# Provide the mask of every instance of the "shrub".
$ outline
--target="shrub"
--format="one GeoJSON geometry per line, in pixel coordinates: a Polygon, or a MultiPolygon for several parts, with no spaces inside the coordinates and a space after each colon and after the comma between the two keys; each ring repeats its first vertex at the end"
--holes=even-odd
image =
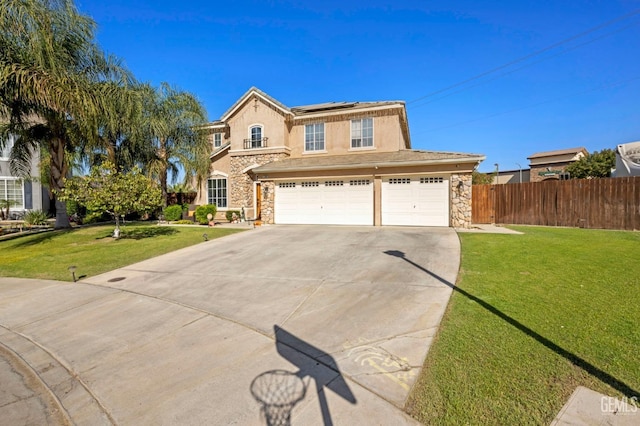
{"type": "Polygon", "coordinates": [[[185,219],[181,219],[174,222],[176,224],[193,225],[194,222],[190,220],[185,219]]]}
{"type": "Polygon", "coordinates": [[[209,220],[208,220],[207,216],[210,212],[214,218],[217,211],[217,208],[215,204],[208,204],[206,205],[202,205],[197,207],[195,213],[195,218],[199,223],[204,225],[208,224],[209,220]]]}
{"type": "Polygon", "coordinates": [[[113,219],[112,218],[109,214],[102,212],[88,212],[86,216],[82,220],[84,224],[89,224],[101,222],[109,222],[113,219]]]}
{"type": "Polygon", "coordinates": [[[234,219],[233,215],[235,214],[235,219],[238,220],[241,218],[241,214],[240,211],[230,210],[228,210],[225,214],[226,218],[228,222],[232,222],[234,219]]]}
{"type": "Polygon", "coordinates": [[[180,205],[172,205],[164,208],[163,212],[165,219],[165,220],[172,221],[180,220],[182,217],[182,206],[180,205]]]}
{"type": "Polygon", "coordinates": [[[29,226],[36,225],[47,225],[47,214],[40,210],[32,210],[25,213],[24,218],[24,223],[29,226]]]}

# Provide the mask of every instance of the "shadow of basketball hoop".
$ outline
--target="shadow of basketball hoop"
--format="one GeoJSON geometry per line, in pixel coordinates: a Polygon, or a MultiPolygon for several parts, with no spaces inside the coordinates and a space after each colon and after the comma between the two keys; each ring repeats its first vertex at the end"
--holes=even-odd
{"type": "Polygon", "coordinates": [[[299,369],[296,373],[283,370],[271,370],[261,374],[254,379],[251,384],[251,392],[253,396],[261,405],[261,410],[268,426],[287,426],[291,424],[291,413],[295,405],[305,398],[308,385],[313,380],[318,399],[323,422],[325,426],[333,425],[325,390],[329,389],[335,394],[352,404],[356,404],[356,399],[339,369],[336,361],[330,354],[306,342],[278,326],[274,324],[274,333],[277,353],[299,369]]]}
{"type": "Polygon", "coordinates": [[[305,397],[307,387],[303,380],[295,373],[284,370],[272,370],[263,373],[258,376],[252,381],[250,389],[253,396],[261,405],[261,411],[268,426],[289,426],[292,408],[305,397]]]}

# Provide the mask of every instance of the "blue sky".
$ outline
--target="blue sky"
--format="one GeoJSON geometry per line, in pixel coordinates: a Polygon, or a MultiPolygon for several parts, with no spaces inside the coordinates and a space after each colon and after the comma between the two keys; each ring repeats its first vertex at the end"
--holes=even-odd
{"type": "Polygon", "coordinates": [[[333,1],[272,0],[250,1],[75,0],[80,11],[92,17],[98,25],[97,40],[104,50],[121,58],[139,80],[158,85],[162,80],[196,95],[205,104],[210,121],[219,118],[251,85],[260,88],[289,107],[331,101],[406,100],[413,148],[486,154],[487,158],[480,166],[481,171],[493,171],[497,162],[501,171],[529,166],[527,157],[536,152],[583,146],[591,152],[640,139],[640,0],[531,1],[527,0],[447,1],[333,1]]]}

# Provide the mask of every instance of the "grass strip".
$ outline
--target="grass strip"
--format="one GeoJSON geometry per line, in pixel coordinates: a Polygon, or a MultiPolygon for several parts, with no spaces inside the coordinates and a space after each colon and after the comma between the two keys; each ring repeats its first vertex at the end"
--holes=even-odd
{"type": "Polygon", "coordinates": [[[0,276],[72,281],[72,277],[68,269],[69,265],[76,265],[78,275],[92,276],[163,254],[203,242],[205,232],[209,240],[243,231],[241,229],[223,228],[212,228],[185,226],[160,226],[144,223],[134,223],[121,227],[122,237],[116,240],[111,237],[114,228],[113,224],[95,226],[47,232],[29,235],[0,242],[0,276]]]}
{"type": "Polygon", "coordinates": [[[612,396],[640,397],[640,365],[638,361],[640,304],[640,232],[513,226],[525,235],[460,234],[462,249],[461,269],[458,282],[419,379],[410,396],[406,409],[424,424],[550,424],[578,384],[612,396]]]}

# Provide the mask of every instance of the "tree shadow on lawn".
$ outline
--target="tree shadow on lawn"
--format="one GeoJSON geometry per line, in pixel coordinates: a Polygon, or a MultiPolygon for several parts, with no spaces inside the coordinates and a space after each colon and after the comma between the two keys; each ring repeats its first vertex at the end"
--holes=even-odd
{"type": "Polygon", "coordinates": [[[45,242],[50,241],[52,238],[74,231],[74,229],[60,229],[58,230],[53,230],[41,231],[35,234],[29,233],[20,234],[12,237],[9,241],[18,239],[21,240],[13,245],[17,248],[22,247],[26,247],[36,245],[45,242]]]}
{"type": "Polygon", "coordinates": [[[173,235],[178,232],[176,229],[168,227],[142,227],[144,228],[129,229],[123,230],[120,239],[129,239],[138,240],[146,238],[151,238],[161,236],[173,235]]]}
{"type": "Polygon", "coordinates": [[[471,300],[477,303],[485,309],[519,330],[572,363],[594,377],[629,397],[637,397],[640,393],[625,383],[597,367],[575,354],[568,351],[509,316],[483,300],[463,290],[434,273],[407,258],[404,252],[396,250],[389,250],[384,252],[385,254],[399,258],[419,269],[471,300]]]}

